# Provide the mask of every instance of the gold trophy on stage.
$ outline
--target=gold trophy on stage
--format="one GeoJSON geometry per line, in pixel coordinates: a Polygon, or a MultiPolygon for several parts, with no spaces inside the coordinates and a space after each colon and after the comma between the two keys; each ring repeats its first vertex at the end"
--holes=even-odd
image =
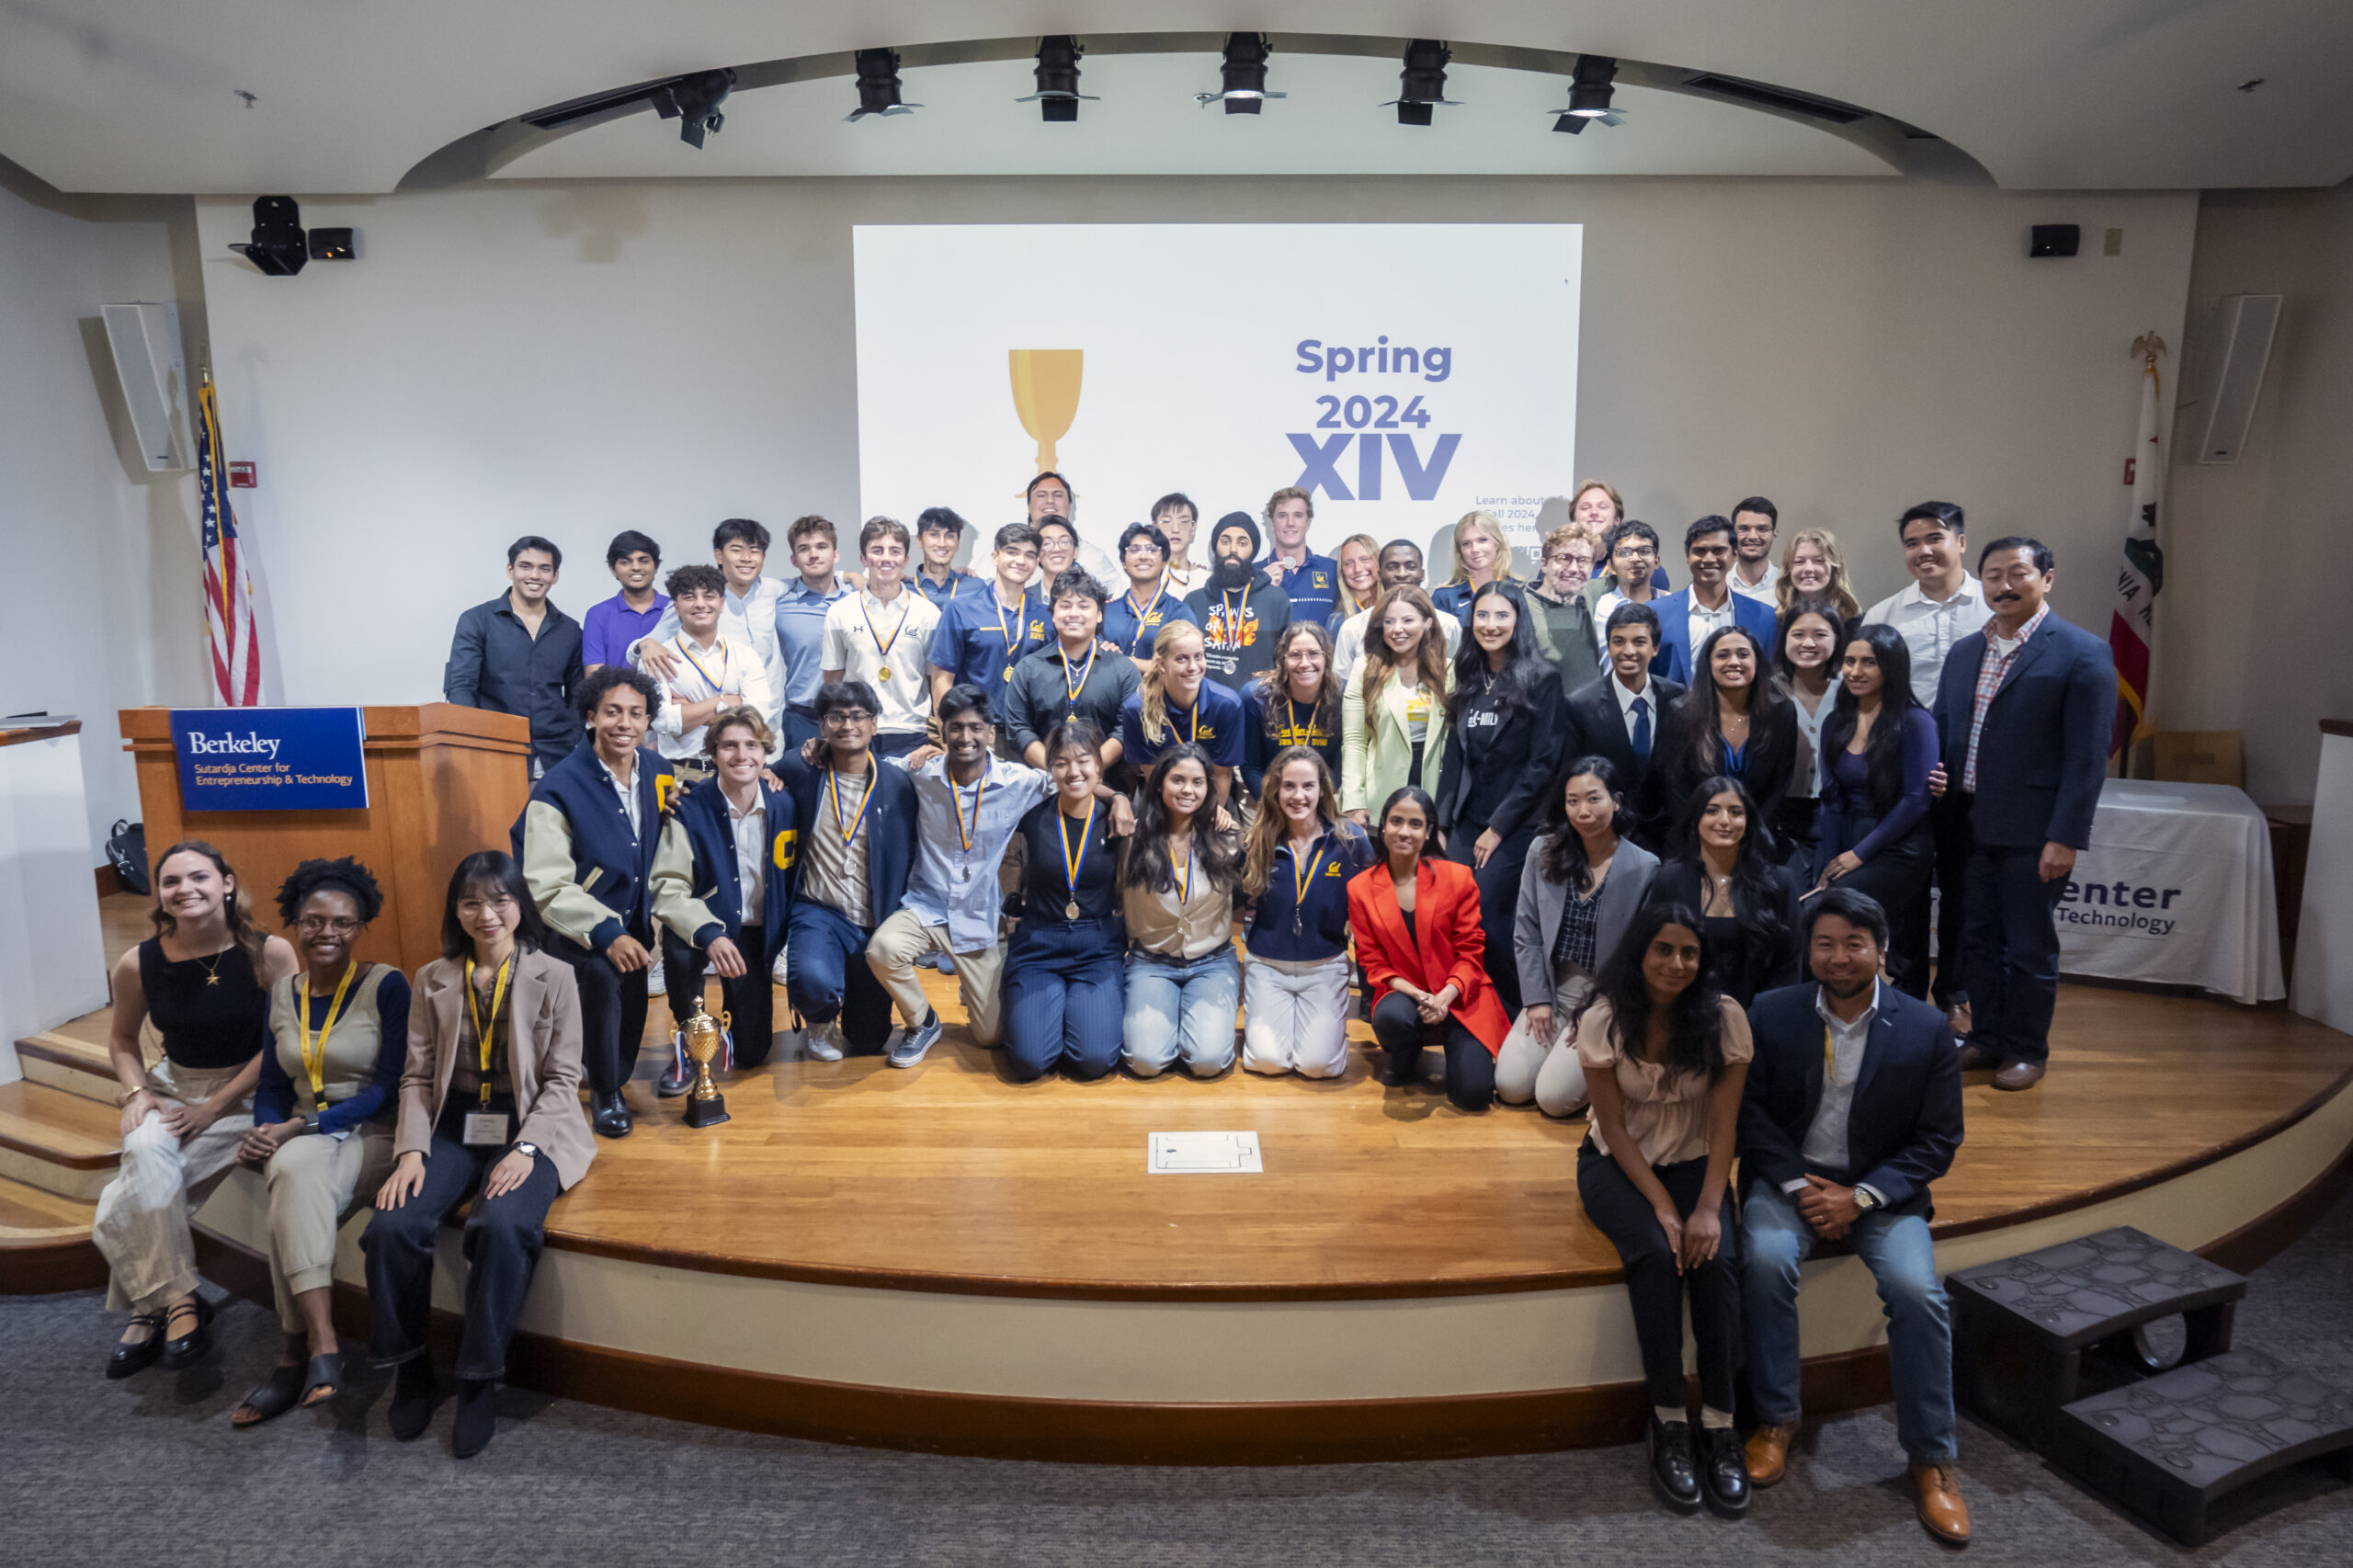
{"type": "Polygon", "coordinates": [[[699,998],[696,999],[694,1015],[683,1024],[686,1051],[696,1065],[697,1074],[686,1104],[685,1123],[691,1128],[705,1128],[732,1119],[711,1076],[710,1064],[722,1047],[722,1032],[733,1020],[724,1010],[715,1021],[705,1010],[699,998]]]}
{"type": "Polygon", "coordinates": [[[1057,470],[1056,443],[1070,428],[1077,409],[1081,387],[1084,351],[1075,349],[1012,349],[1007,352],[1014,405],[1026,431],[1037,443],[1037,472],[1057,470]]]}

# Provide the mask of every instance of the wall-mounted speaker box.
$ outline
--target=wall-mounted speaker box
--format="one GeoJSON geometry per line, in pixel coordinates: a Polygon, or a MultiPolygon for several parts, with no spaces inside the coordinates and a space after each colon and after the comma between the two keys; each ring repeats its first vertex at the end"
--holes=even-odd
{"type": "Polygon", "coordinates": [[[2195,439],[2196,463],[2208,465],[2233,464],[2238,461],[2256,408],[2282,305],[2282,296],[2270,293],[2223,296],[2215,308],[2208,338],[2211,368],[2200,398],[2191,413],[2195,439]]]}
{"type": "Polygon", "coordinates": [[[2080,226],[2073,224],[2031,225],[2029,248],[2028,254],[2030,258],[2048,257],[2072,257],[2079,254],[2080,226]]]}
{"type": "Polygon", "coordinates": [[[138,443],[150,472],[181,471],[192,466],[189,411],[184,358],[176,304],[139,302],[104,305],[102,314],[113,361],[138,443]]]}

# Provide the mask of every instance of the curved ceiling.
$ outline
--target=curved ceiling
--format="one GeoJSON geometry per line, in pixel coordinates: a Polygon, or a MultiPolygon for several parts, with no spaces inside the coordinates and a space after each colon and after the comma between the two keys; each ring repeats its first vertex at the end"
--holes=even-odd
{"type": "Polygon", "coordinates": [[[394,6],[303,0],[0,0],[0,153],[68,191],[386,192],[436,152],[525,112],[625,85],[720,65],[854,50],[1045,33],[1220,32],[1233,28],[1412,37],[1671,62],[1859,105],[1945,139],[2013,189],[2329,185],[2353,175],[2353,123],[2339,101],[2353,74],[2353,6],[2343,0],[868,0],[858,6],[786,0],[412,0],[394,6]]]}

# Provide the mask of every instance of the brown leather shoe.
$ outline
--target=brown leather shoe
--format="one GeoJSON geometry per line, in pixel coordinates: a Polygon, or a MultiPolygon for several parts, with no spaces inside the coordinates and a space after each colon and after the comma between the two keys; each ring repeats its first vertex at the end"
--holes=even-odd
{"type": "Polygon", "coordinates": [[[1994,1051],[1985,1047],[1972,1043],[1964,1043],[1960,1049],[1959,1059],[1961,1070],[1965,1073],[1995,1069],[2000,1065],[1998,1058],[1994,1051]]]}
{"type": "Polygon", "coordinates": [[[1746,1465],[1752,1488],[1770,1487],[1781,1481],[1786,1471],[1789,1447],[1799,1430],[1799,1423],[1769,1424],[1760,1425],[1747,1440],[1745,1450],[1746,1465]]]}
{"type": "Polygon", "coordinates": [[[1917,1492],[1917,1514],[1924,1527],[1937,1539],[1957,1545],[1966,1545],[1970,1539],[1970,1523],[1967,1506],[1960,1492],[1956,1474],[1950,1464],[1914,1465],[1911,1471],[1917,1492]]]}
{"type": "Polygon", "coordinates": [[[2031,1088],[2043,1079],[2047,1069],[2043,1063],[2021,1061],[2010,1062],[1996,1072],[1992,1081],[1993,1088],[2005,1091],[2020,1091],[2031,1088]]]}

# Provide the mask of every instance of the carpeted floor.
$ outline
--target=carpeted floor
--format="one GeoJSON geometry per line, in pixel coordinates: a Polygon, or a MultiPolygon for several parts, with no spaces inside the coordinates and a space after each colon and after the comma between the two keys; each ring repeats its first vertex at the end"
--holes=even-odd
{"type": "MultiPolygon", "coordinates": [[[[1431,1564],[1907,1563],[1952,1559],[1914,1523],[1889,1410],[1863,1411],[1809,1430],[1784,1485],[1762,1495],[1745,1523],[1667,1517],[1648,1498],[1637,1449],[1431,1463],[1284,1469],[1126,1469],[1013,1463],[842,1449],[706,1429],[506,1390],[500,1436],[487,1453],[461,1465],[449,1457],[449,1404],[424,1439],[404,1446],[385,1432],[380,1376],[325,1413],[295,1413],[253,1432],[232,1432],[227,1413],[271,1361],[278,1337],[271,1313],[240,1301],[225,1306],[219,1351],[191,1371],[105,1383],[98,1369],[115,1328],[91,1293],[0,1300],[0,1562],[14,1568],[154,1564],[158,1568],[564,1562],[1078,1565],[1424,1568],[1431,1564]]],[[[2029,1454],[1964,1421],[1961,1471],[1977,1533],[1970,1561],[2086,1568],[2131,1563],[2344,1564],[2353,1554],[2353,1490],[2317,1479],[2198,1554],[2184,1552],[2080,1492],[2029,1454]]],[[[2353,1386],[2353,1197],[2259,1273],[2238,1318],[2238,1343],[2272,1351],[2341,1386],[2353,1386]]]]}

